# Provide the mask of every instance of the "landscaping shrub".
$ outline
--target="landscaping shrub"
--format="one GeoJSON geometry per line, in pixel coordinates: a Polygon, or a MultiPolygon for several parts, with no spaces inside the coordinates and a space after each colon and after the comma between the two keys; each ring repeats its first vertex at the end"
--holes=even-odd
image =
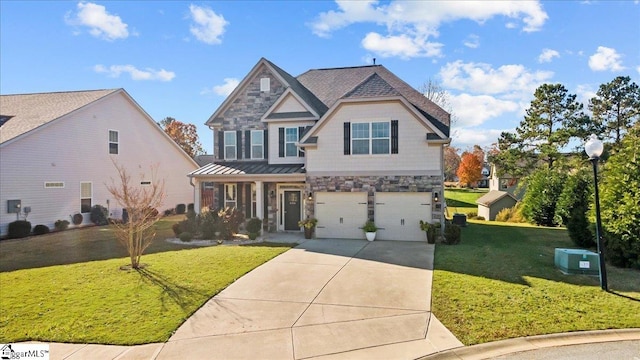
{"type": "Polygon", "coordinates": [[[41,224],[34,226],[33,231],[34,235],[42,235],[46,234],[50,232],[50,229],[45,225],[41,224]]]}
{"type": "Polygon", "coordinates": [[[584,168],[569,176],[559,197],[556,209],[556,221],[560,221],[566,225],[570,238],[577,246],[584,247],[590,247],[595,246],[595,238],[590,226],[587,216],[590,205],[593,201],[593,191],[592,187],[593,177],[588,168],[584,168]]]}
{"type": "Polygon", "coordinates": [[[544,226],[557,226],[558,222],[556,221],[555,212],[558,199],[562,191],[566,175],[557,171],[548,169],[542,169],[535,172],[526,179],[527,190],[523,200],[523,204],[522,213],[528,221],[534,224],[544,226]]]}
{"type": "Polygon", "coordinates": [[[80,225],[83,221],[83,215],[79,213],[77,213],[73,215],[72,220],[74,225],[80,225]]]}
{"type": "Polygon", "coordinates": [[[24,220],[17,220],[8,224],[8,238],[12,239],[19,238],[28,237],[31,233],[31,222],[24,220]]]}
{"type": "Polygon", "coordinates": [[[70,223],[66,220],[57,220],[54,224],[54,228],[58,231],[62,231],[67,229],[70,223]]]}
{"type": "Polygon", "coordinates": [[[192,233],[188,232],[183,232],[179,235],[179,239],[184,242],[190,242],[193,238],[193,237],[192,233]]]}
{"type": "Polygon", "coordinates": [[[164,216],[169,216],[174,214],[175,213],[175,209],[167,209],[165,210],[164,211],[164,216]]]}
{"type": "Polygon", "coordinates": [[[176,214],[185,214],[186,209],[186,205],[184,204],[178,204],[175,210],[176,214]]]}
{"type": "Polygon", "coordinates": [[[482,216],[475,216],[470,219],[477,220],[483,220],[481,221],[487,220],[482,216]]]}
{"type": "Polygon", "coordinates": [[[191,203],[187,205],[187,211],[195,211],[195,208],[193,203],[191,203]]]}
{"type": "Polygon", "coordinates": [[[259,236],[262,225],[262,220],[261,220],[257,218],[253,218],[248,221],[248,222],[246,227],[249,234],[249,239],[254,240],[259,236]]]}
{"type": "Polygon", "coordinates": [[[109,224],[108,223],[108,211],[104,206],[98,205],[94,205],[91,209],[90,215],[90,219],[94,224],[100,226],[109,224]]]}
{"type": "Polygon", "coordinates": [[[223,239],[232,239],[234,234],[238,233],[240,224],[244,221],[244,214],[240,211],[235,208],[226,207],[228,208],[220,210],[218,214],[220,221],[220,229],[221,235],[223,239]]]}
{"type": "Polygon", "coordinates": [[[521,203],[517,203],[514,207],[502,209],[496,216],[495,220],[503,222],[520,223],[526,222],[522,214],[522,208],[521,203]]]}
{"type": "Polygon", "coordinates": [[[172,229],[175,236],[178,237],[183,231],[181,224],[182,223],[176,223],[172,225],[172,229]]]}
{"type": "Polygon", "coordinates": [[[478,215],[477,211],[471,211],[466,214],[467,218],[472,219],[477,217],[478,215]]]}
{"type": "Polygon", "coordinates": [[[203,211],[200,215],[200,230],[203,239],[213,239],[217,236],[214,234],[218,231],[219,225],[219,221],[218,212],[214,211],[203,211]]]}
{"type": "Polygon", "coordinates": [[[445,228],[444,237],[444,243],[452,245],[459,244],[461,240],[461,227],[452,223],[448,223],[445,228]]]}
{"type": "Polygon", "coordinates": [[[195,212],[196,211],[191,210],[186,213],[186,219],[182,221],[179,223],[182,231],[185,232],[190,232],[192,235],[198,233],[199,229],[199,219],[200,219],[195,212]]]}

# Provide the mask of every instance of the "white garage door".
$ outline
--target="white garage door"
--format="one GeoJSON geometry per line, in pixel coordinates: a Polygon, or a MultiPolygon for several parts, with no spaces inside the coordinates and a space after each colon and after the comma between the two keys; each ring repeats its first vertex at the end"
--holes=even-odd
{"type": "Polygon", "coordinates": [[[375,223],[380,228],[376,236],[376,240],[426,241],[426,233],[420,230],[419,224],[420,220],[431,221],[431,193],[419,192],[388,193],[382,192],[378,192],[375,196],[375,223]]]}
{"type": "Polygon", "coordinates": [[[367,219],[367,202],[368,196],[367,192],[319,192],[315,194],[315,212],[318,223],[316,229],[316,237],[321,238],[333,238],[360,239],[364,238],[364,234],[361,229],[367,219]]]}

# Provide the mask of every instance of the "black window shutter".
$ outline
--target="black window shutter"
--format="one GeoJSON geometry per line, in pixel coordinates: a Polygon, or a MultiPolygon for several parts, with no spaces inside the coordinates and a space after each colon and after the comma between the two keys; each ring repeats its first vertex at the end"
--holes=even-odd
{"type": "Polygon", "coordinates": [[[284,140],[285,134],[285,129],[281,127],[280,129],[279,127],[279,136],[278,141],[279,139],[279,157],[284,157],[285,155],[285,144],[284,140]]]}
{"type": "Polygon", "coordinates": [[[351,141],[350,128],[350,122],[345,122],[344,125],[344,155],[350,155],[350,145],[351,141]]]}
{"type": "Polygon", "coordinates": [[[398,120],[391,120],[391,153],[394,154],[398,154],[399,146],[398,125],[398,120]]]}
{"type": "Polygon", "coordinates": [[[225,158],[224,147],[225,149],[224,138],[224,132],[223,130],[219,130],[218,133],[218,159],[220,160],[224,160],[225,158]]]}
{"type": "Polygon", "coordinates": [[[243,131],[240,130],[236,131],[236,138],[237,136],[236,143],[236,151],[237,159],[242,159],[242,132],[243,131]]]}
{"type": "Polygon", "coordinates": [[[252,188],[251,184],[245,184],[245,218],[249,219],[252,215],[251,213],[252,211],[252,188]]]}
{"type": "Polygon", "coordinates": [[[264,159],[268,159],[268,147],[269,141],[268,134],[268,130],[264,130],[263,141],[263,151],[264,159]]]}
{"type": "Polygon", "coordinates": [[[218,187],[218,207],[219,209],[223,209],[224,208],[225,200],[224,202],[225,196],[225,188],[224,184],[220,184],[218,187]]]}
{"type": "Polygon", "coordinates": [[[244,149],[245,153],[245,159],[251,159],[251,130],[245,130],[245,145],[244,149]]]}
{"type": "MultiPolygon", "coordinates": [[[[298,130],[298,140],[299,142],[302,138],[305,130],[305,127],[299,127],[298,130]]],[[[305,155],[305,153],[300,149],[299,148],[298,155],[300,157],[304,157],[305,155]]]]}
{"type": "Polygon", "coordinates": [[[243,184],[241,183],[236,183],[236,197],[237,195],[236,202],[236,209],[241,211],[242,210],[243,198],[243,184]]]}

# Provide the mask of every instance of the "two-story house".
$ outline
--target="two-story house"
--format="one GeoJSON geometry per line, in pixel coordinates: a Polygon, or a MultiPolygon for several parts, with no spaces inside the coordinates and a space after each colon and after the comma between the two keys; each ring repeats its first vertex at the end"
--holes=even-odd
{"type": "Polygon", "coordinates": [[[381,65],[309,70],[295,78],[268,60],[262,58],[206,122],[214,132],[214,161],[189,174],[199,191],[195,204],[197,210],[206,205],[211,208],[238,207],[249,217],[263,218],[267,231],[300,231],[298,220],[309,217],[318,218],[316,236],[320,238],[363,238],[362,225],[371,218],[379,228],[377,239],[400,240],[427,240],[419,226],[419,221],[439,222],[443,220],[443,146],[450,142],[449,133],[450,115],[381,65]]]}

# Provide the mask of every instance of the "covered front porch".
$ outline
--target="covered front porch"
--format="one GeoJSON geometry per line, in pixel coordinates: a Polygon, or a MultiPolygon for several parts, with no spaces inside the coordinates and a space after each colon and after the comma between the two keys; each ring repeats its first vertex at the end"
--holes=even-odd
{"type": "Polygon", "coordinates": [[[210,163],[193,172],[188,175],[194,187],[194,208],[199,213],[203,208],[216,209],[232,207],[242,211],[246,218],[260,218],[263,222],[263,230],[269,232],[276,232],[301,231],[298,221],[306,217],[305,206],[307,199],[304,188],[305,174],[303,164],[289,165],[272,165],[262,162],[237,161],[231,162],[210,163]]]}

